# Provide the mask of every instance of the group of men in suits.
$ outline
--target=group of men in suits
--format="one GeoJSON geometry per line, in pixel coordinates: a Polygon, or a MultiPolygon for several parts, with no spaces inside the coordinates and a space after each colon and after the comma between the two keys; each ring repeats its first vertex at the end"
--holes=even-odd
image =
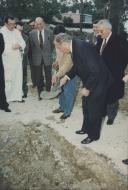
{"type": "MultiPolygon", "coordinates": [[[[64,54],[71,53],[73,64],[71,69],[64,77],[61,81],[61,85],[65,85],[66,82],[71,79],[78,75],[81,79],[83,83],[82,94],[83,122],[82,129],[75,132],[78,134],[83,134],[87,133],[89,136],[80,143],[84,144],[88,144],[100,138],[101,127],[103,119],[107,114],[108,118],[107,124],[112,125],[116,116],[118,111],[119,99],[123,97],[124,93],[124,80],[123,82],[124,73],[128,60],[128,45],[126,40],[117,36],[112,33],[112,27],[111,23],[107,20],[100,20],[97,24],[97,28],[100,39],[95,45],[95,47],[88,43],[84,41],[78,39],[74,39],[69,35],[62,33],[55,36],[54,42],[55,46],[64,54]]],[[[50,30],[45,27],[44,20],[38,16],[35,20],[36,28],[32,30],[29,34],[29,59],[34,68],[36,83],[38,94],[38,99],[41,100],[40,94],[44,87],[45,84],[46,90],[49,92],[51,88],[52,66],[52,56],[53,40],[53,36],[50,30]],[[44,72],[45,74],[45,81],[44,78],[44,72]]]]}
{"type": "MultiPolygon", "coordinates": [[[[44,87],[45,86],[48,93],[51,89],[52,71],[51,73],[52,67],[52,60],[53,38],[52,31],[45,27],[45,23],[43,19],[44,18],[39,17],[35,19],[35,21],[32,20],[28,25],[32,24],[31,30],[26,34],[23,30],[23,23],[20,21],[15,23],[15,19],[11,16],[7,16],[5,19],[5,24],[3,28],[2,26],[1,32],[3,32],[4,41],[6,49],[4,50],[2,57],[3,55],[4,68],[7,64],[8,69],[10,66],[9,61],[13,62],[10,59],[16,59],[15,56],[11,56],[11,58],[8,58],[8,63],[6,62],[4,58],[6,54],[4,52],[7,51],[9,56],[10,56],[9,52],[10,52],[14,51],[12,47],[18,37],[22,38],[23,43],[25,44],[25,48],[21,48],[21,47],[18,43],[20,43],[20,39],[17,43],[18,44],[17,52],[20,57],[17,61],[15,60],[13,61],[16,63],[22,59],[22,68],[16,72],[18,77],[16,81],[19,81],[19,85],[17,84],[20,88],[20,98],[17,96],[16,98],[12,96],[12,91],[11,91],[7,94],[6,94],[8,103],[10,101],[16,101],[23,102],[25,101],[21,98],[26,98],[27,96],[28,91],[27,80],[27,66],[29,61],[32,73],[32,78],[33,86],[37,86],[38,95],[38,99],[41,100],[40,94],[44,87]],[[13,33],[16,32],[17,36],[15,35],[14,40],[13,37],[13,33]],[[22,73],[23,73],[22,77],[19,77],[22,73]],[[6,31],[4,33],[4,29],[5,27],[6,31]],[[9,23],[13,23],[13,27],[11,24],[9,23]],[[8,35],[10,37],[5,37],[8,35]],[[8,27],[12,27],[11,29],[8,27]],[[7,49],[8,47],[9,51],[7,49]]],[[[8,74],[18,68],[13,68],[15,64],[12,64],[13,66],[11,71],[7,72],[7,69],[5,69],[6,78],[5,83],[5,87],[6,92],[10,91],[6,88],[9,87],[10,90],[10,85],[11,83],[11,88],[15,90],[15,94],[19,94],[19,91],[16,92],[17,87],[13,88],[13,83],[17,83],[12,81],[13,76],[14,75],[8,74]],[[8,80],[7,80],[9,76],[12,76],[12,78],[8,80]],[[9,80],[9,86],[7,83],[9,80]]],[[[20,65],[21,68],[21,62],[18,66],[20,65]]]]}
{"type": "Polygon", "coordinates": [[[118,111],[119,99],[123,97],[124,93],[124,82],[123,80],[125,69],[128,63],[128,44],[126,40],[112,33],[112,25],[108,20],[104,19],[105,20],[101,20],[97,23],[98,35],[98,39],[97,43],[93,46],[87,42],[76,39],[72,39],[72,37],[66,34],[60,34],[56,36],[55,41],[55,45],[64,53],[72,53],[73,67],[62,80],[60,85],[63,85],[69,80],[78,75],[81,79],[83,83],[82,96],[83,118],[83,124],[81,130],[76,131],[76,134],[85,134],[85,133],[89,136],[80,142],[83,144],[88,144],[100,138],[100,134],[102,122],[105,116],[108,115],[107,125],[112,125],[116,116],[118,111]]]}

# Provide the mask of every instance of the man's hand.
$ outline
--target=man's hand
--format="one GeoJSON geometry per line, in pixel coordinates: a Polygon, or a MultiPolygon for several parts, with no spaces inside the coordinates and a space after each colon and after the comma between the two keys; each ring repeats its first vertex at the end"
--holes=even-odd
{"type": "Polygon", "coordinates": [[[85,96],[85,97],[89,96],[90,92],[88,89],[84,88],[82,88],[81,91],[81,96],[85,96]]]}
{"type": "Polygon", "coordinates": [[[126,83],[127,81],[128,83],[128,74],[124,76],[122,80],[126,83]]]}
{"type": "Polygon", "coordinates": [[[58,62],[54,62],[52,66],[56,71],[59,69],[58,62]]]}
{"type": "Polygon", "coordinates": [[[20,49],[22,47],[17,43],[12,45],[12,49],[17,50],[15,49],[20,49]]]}
{"type": "Polygon", "coordinates": [[[54,75],[52,78],[52,86],[56,83],[58,79],[57,76],[54,75]]]}
{"type": "Polygon", "coordinates": [[[68,80],[71,80],[65,75],[60,81],[60,86],[61,86],[65,85],[68,80]]]}

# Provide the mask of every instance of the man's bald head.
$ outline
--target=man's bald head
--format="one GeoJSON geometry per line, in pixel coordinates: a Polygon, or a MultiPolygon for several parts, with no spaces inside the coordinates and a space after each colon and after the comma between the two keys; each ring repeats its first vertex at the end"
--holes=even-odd
{"type": "Polygon", "coordinates": [[[40,31],[44,28],[45,24],[44,20],[42,19],[44,18],[38,17],[35,19],[35,24],[37,29],[40,31]]]}

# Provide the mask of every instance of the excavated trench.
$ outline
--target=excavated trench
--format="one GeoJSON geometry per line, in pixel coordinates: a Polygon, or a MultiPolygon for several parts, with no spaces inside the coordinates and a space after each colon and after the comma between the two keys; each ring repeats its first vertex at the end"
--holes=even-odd
{"type": "Polygon", "coordinates": [[[11,125],[0,126],[0,190],[126,190],[127,188],[126,182],[109,166],[106,159],[97,154],[91,150],[87,148],[83,151],[78,149],[74,146],[69,143],[66,139],[61,136],[53,129],[49,126],[38,122],[33,122],[26,125],[20,123],[9,124],[11,125]]]}

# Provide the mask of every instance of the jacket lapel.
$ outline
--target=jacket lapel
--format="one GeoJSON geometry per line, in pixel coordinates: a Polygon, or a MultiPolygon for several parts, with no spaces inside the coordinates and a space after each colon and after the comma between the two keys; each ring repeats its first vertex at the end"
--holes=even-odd
{"type": "Polygon", "coordinates": [[[37,29],[34,34],[34,39],[37,45],[40,46],[38,38],[38,36],[37,29]]]}

